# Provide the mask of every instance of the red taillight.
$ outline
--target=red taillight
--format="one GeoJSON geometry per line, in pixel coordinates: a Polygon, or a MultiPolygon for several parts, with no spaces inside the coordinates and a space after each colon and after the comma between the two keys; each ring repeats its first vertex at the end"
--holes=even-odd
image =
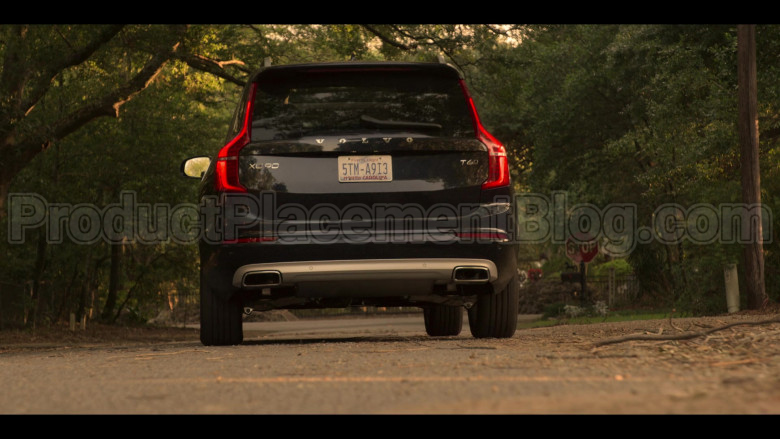
{"type": "Polygon", "coordinates": [[[477,139],[487,146],[488,152],[488,178],[482,185],[482,190],[506,186],[510,185],[510,176],[507,157],[506,150],[502,143],[489,133],[480,122],[473,100],[470,95],[464,81],[460,80],[460,84],[468,103],[477,139]]]}
{"type": "Polygon", "coordinates": [[[247,192],[247,190],[239,181],[239,151],[250,142],[250,130],[249,130],[257,84],[255,82],[251,87],[245,112],[243,124],[241,131],[219,151],[215,171],[215,184],[217,192],[247,192]]]}
{"type": "Polygon", "coordinates": [[[219,192],[245,192],[247,191],[245,187],[238,182],[238,162],[237,157],[229,157],[227,158],[219,158],[216,164],[215,177],[216,190],[219,192]]]}

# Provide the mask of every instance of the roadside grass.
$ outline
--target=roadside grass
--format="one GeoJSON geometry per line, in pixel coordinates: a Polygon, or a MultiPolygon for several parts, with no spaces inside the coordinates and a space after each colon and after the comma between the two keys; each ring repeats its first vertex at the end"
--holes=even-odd
{"type": "Polygon", "coordinates": [[[518,324],[518,329],[525,329],[541,327],[546,327],[562,325],[571,325],[592,324],[612,322],[618,322],[640,320],[648,320],[668,318],[668,313],[655,310],[647,310],[643,311],[633,310],[627,311],[618,311],[610,312],[605,316],[554,317],[544,318],[531,322],[523,322],[518,324]]]}

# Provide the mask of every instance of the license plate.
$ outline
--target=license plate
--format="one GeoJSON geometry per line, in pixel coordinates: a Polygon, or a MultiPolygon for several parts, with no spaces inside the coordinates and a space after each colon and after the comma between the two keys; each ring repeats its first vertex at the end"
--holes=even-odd
{"type": "Polygon", "coordinates": [[[372,155],[368,156],[338,156],[338,172],[339,182],[383,182],[392,181],[393,177],[392,170],[392,157],[388,155],[372,155]]]}

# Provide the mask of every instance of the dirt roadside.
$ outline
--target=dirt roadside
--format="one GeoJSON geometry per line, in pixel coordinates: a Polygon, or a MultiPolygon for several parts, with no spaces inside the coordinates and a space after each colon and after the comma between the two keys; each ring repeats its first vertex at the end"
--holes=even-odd
{"type": "Polygon", "coordinates": [[[597,341],[632,334],[674,335],[687,331],[700,331],[731,323],[776,318],[779,314],[745,314],[728,316],[571,325],[519,330],[511,340],[472,339],[465,324],[462,336],[433,339],[417,332],[409,333],[382,328],[351,333],[305,337],[250,333],[242,346],[207,349],[199,344],[196,330],[175,328],[94,328],[94,333],[57,334],[40,331],[33,337],[7,331],[0,333],[0,380],[8,384],[0,401],[0,413],[780,413],[780,323],[736,327],[684,341],[633,341],[594,348],[597,341]]]}
{"type": "Polygon", "coordinates": [[[198,340],[198,331],[190,328],[166,327],[124,327],[96,324],[91,324],[83,331],[79,329],[71,331],[64,325],[42,328],[35,330],[8,330],[0,331],[0,354],[20,350],[52,349],[86,347],[102,347],[136,345],[142,346],[155,344],[198,340]]]}

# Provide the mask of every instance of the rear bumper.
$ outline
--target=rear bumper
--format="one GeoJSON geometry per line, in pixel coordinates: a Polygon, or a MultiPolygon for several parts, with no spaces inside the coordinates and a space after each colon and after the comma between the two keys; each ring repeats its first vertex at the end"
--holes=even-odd
{"type": "Polygon", "coordinates": [[[286,245],[247,243],[248,244],[206,245],[201,246],[201,265],[205,281],[214,292],[226,298],[240,291],[255,291],[267,288],[294,288],[297,296],[314,297],[396,297],[425,293],[430,294],[434,289],[451,295],[459,285],[475,284],[490,285],[494,291],[501,291],[516,272],[517,244],[507,243],[439,245],[430,243],[422,244],[378,244],[286,245]],[[486,279],[457,281],[454,277],[455,269],[461,267],[479,268],[487,271],[486,279]],[[259,277],[272,280],[276,285],[246,285],[246,277],[253,273],[265,273],[278,272],[278,281],[273,277],[259,277]]]}
{"type": "Polygon", "coordinates": [[[234,288],[259,288],[275,286],[293,286],[310,282],[327,282],[340,281],[344,282],[363,281],[407,280],[412,281],[429,281],[439,285],[456,284],[478,284],[494,282],[498,279],[498,269],[493,261],[482,259],[416,259],[379,259],[293,262],[254,264],[241,266],[234,273],[232,284],[234,288]],[[268,282],[264,284],[253,282],[248,277],[254,273],[279,273],[278,279],[269,278],[268,282]],[[474,279],[465,278],[457,275],[465,270],[483,270],[485,275],[474,279]]]}

